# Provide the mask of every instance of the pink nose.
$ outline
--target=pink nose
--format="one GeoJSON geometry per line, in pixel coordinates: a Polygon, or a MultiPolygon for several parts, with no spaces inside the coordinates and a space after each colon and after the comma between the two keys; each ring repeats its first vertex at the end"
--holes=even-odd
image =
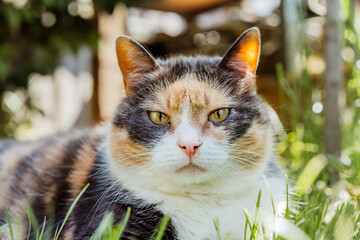
{"type": "Polygon", "coordinates": [[[198,138],[197,140],[193,139],[189,139],[185,140],[186,139],[179,138],[177,145],[185,151],[186,155],[188,155],[190,159],[191,160],[195,153],[196,149],[198,149],[201,145],[202,144],[200,140],[198,138]]]}

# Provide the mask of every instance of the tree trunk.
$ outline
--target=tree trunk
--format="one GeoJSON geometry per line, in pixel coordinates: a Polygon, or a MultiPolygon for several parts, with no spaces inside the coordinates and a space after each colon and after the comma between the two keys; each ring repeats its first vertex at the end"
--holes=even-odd
{"type": "Polygon", "coordinates": [[[298,12],[299,0],[282,0],[281,3],[283,23],[283,35],[284,49],[285,49],[283,58],[284,68],[287,80],[291,82],[298,79],[300,75],[301,70],[297,61],[299,58],[299,51],[300,47],[299,38],[299,16],[298,12]]]}
{"type": "Polygon", "coordinates": [[[325,83],[325,88],[326,94],[324,107],[325,123],[324,135],[325,153],[331,155],[339,155],[341,150],[341,136],[340,113],[339,101],[338,101],[343,82],[343,65],[341,57],[341,50],[343,46],[342,33],[342,23],[340,17],[340,0],[327,0],[327,11],[325,31],[325,56],[326,60],[325,83]]]}

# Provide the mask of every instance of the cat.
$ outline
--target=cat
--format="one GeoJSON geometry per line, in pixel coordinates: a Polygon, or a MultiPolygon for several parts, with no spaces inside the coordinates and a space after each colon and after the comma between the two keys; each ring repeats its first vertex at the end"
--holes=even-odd
{"type": "MultiPolygon", "coordinates": [[[[54,229],[61,224],[72,203],[86,184],[90,184],[75,206],[61,233],[61,239],[90,239],[106,212],[114,212],[114,223],[121,221],[129,206],[132,212],[121,239],[151,239],[162,218],[168,214],[170,218],[163,239],[195,240],[224,238],[239,239],[244,238],[245,218],[244,210],[254,215],[258,194],[261,189],[260,212],[282,214],[279,206],[286,201],[286,182],[281,168],[277,165],[273,130],[269,107],[256,93],[255,76],[260,54],[260,31],[255,27],[244,32],[222,57],[197,56],[191,57],[179,56],[156,60],[145,48],[130,37],[120,36],[116,41],[116,50],[119,66],[122,72],[126,95],[117,108],[110,124],[90,130],[80,130],[49,137],[32,142],[5,142],[0,145],[0,226],[7,222],[4,208],[8,208],[12,220],[19,216],[27,220],[24,203],[29,205],[39,223],[53,214],[54,229]]],[[[25,227],[20,238],[26,238],[28,222],[24,220],[25,227]]],[[[5,240],[10,237],[6,231],[5,240]]]]}

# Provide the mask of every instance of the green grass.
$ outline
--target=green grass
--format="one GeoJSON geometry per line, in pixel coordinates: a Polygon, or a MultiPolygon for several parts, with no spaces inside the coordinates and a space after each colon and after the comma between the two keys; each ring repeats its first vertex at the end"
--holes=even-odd
{"type": "MultiPolygon", "coordinates": [[[[49,223],[45,216],[44,218],[41,229],[32,210],[27,206],[25,206],[26,212],[28,217],[29,227],[27,237],[29,240],[32,229],[36,240],[50,239],[52,228],[52,225],[47,229],[45,225],[49,223]]],[[[70,215],[76,204],[89,186],[88,183],[82,190],[76,198],[70,207],[59,229],[56,229],[54,235],[53,240],[59,239],[62,230],[70,215]]],[[[10,219],[10,215],[8,210],[6,207],[6,215],[8,223],[0,227],[0,238],[4,233],[7,227],[10,233],[11,240],[17,239],[16,235],[14,234],[14,230],[12,226],[12,220],[10,219]]],[[[19,219],[19,235],[22,229],[22,219],[19,219]]]]}
{"type": "MultiPolygon", "coordinates": [[[[54,237],[51,237],[52,230],[51,226],[47,229],[46,225],[49,223],[45,216],[41,229],[32,210],[27,206],[25,206],[26,211],[28,216],[29,227],[27,237],[29,240],[31,233],[32,229],[36,240],[47,240],[51,239],[55,240],[60,239],[60,234],[72,211],[83,194],[89,186],[88,183],[82,190],[72,204],[69,209],[60,227],[55,230],[54,237]]],[[[129,220],[131,212],[131,208],[129,207],[125,215],[122,219],[118,224],[114,225],[114,217],[112,212],[107,213],[102,220],[97,229],[91,238],[91,240],[99,240],[103,239],[110,240],[116,240],[121,239],[121,237],[126,228],[126,226],[129,220]]],[[[154,232],[152,239],[155,240],[161,240],[165,232],[167,226],[170,220],[170,215],[165,215],[154,232]]],[[[10,233],[11,240],[17,239],[12,226],[12,222],[8,209],[6,209],[6,215],[8,223],[0,227],[0,238],[4,233],[7,228],[10,233]]],[[[19,234],[22,229],[22,225],[19,228],[19,234]]],[[[22,223],[21,219],[19,225],[22,223]]]]}
{"type": "Polygon", "coordinates": [[[93,240],[108,239],[120,239],[126,227],[126,225],[130,217],[131,210],[129,207],[122,221],[120,221],[117,225],[113,226],[114,219],[113,214],[114,213],[109,213],[105,215],[98,228],[94,234],[91,239],[93,240]]]}
{"type": "MultiPolygon", "coordinates": [[[[322,240],[341,240],[360,239],[360,213],[357,199],[353,198],[342,202],[330,202],[329,198],[325,191],[317,189],[307,194],[287,197],[292,198],[298,205],[293,208],[287,208],[285,216],[287,227],[293,231],[295,230],[304,235],[303,240],[307,239],[322,240]]],[[[244,209],[246,220],[244,228],[244,239],[256,240],[257,239],[273,239],[280,240],[287,239],[284,235],[289,236],[289,233],[276,235],[272,233],[270,234],[271,238],[267,235],[267,231],[261,224],[261,218],[259,209],[261,205],[261,191],[259,191],[258,197],[256,203],[256,212],[251,214],[248,210],[244,209]]],[[[114,221],[113,213],[106,214],[92,238],[92,240],[111,240],[120,239],[130,218],[131,210],[129,207],[126,213],[118,224],[113,225],[114,221]]],[[[38,224],[34,222],[33,213],[28,213],[30,225],[29,228],[34,227],[35,239],[39,240],[46,239],[51,239],[49,234],[46,234],[46,219],[44,219],[41,228],[33,226],[38,226],[38,224]]],[[[157,240],[161,240],[171,216],[166,215],[159,224],[152,239],[157,240]]],[[[70,208],[60,228],[55,233],[54,239],[59,239],[60,234],[67,219],[71,213],[73,208],[87,187],[87,185],[79,195],[70,208]]],[[[8,223],[0,228],[0,237],[7,228],[10,230],[11,239],[14,239],[13,226],[7,210],[7,215],[8,223]]],[[[214,221],[214,227],[218,232],[218,240],[230,240],[230,237],[221,238],[218,223],[214,221]]]]}

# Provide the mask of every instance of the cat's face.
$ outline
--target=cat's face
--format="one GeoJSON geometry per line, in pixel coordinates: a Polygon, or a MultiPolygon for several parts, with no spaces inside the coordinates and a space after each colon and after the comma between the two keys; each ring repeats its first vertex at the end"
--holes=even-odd
{"type": "Polygon", "coordinates": [[[110,138],[111,144],[110,150],[113,159],[119,167],[143,169],[143,174],[149,172],[179,184],[201,183],[215,179],[237,175],[245,177],[262,168],[270,155],[272,146],[272,132],[265,105],[255,92],[255,72],[257,65],[259,53],[259,34],[257,29],[251,29],[241,36],[234,44],[223,58],[213,57],[178,57],[156,61],[139,45],[131,39],[126,37],[120,37],[117,41],[117,49],[119,64],[124,76],[125,89],[128,97],[118,106],[113,122],[113,131],[110,138]]]}

